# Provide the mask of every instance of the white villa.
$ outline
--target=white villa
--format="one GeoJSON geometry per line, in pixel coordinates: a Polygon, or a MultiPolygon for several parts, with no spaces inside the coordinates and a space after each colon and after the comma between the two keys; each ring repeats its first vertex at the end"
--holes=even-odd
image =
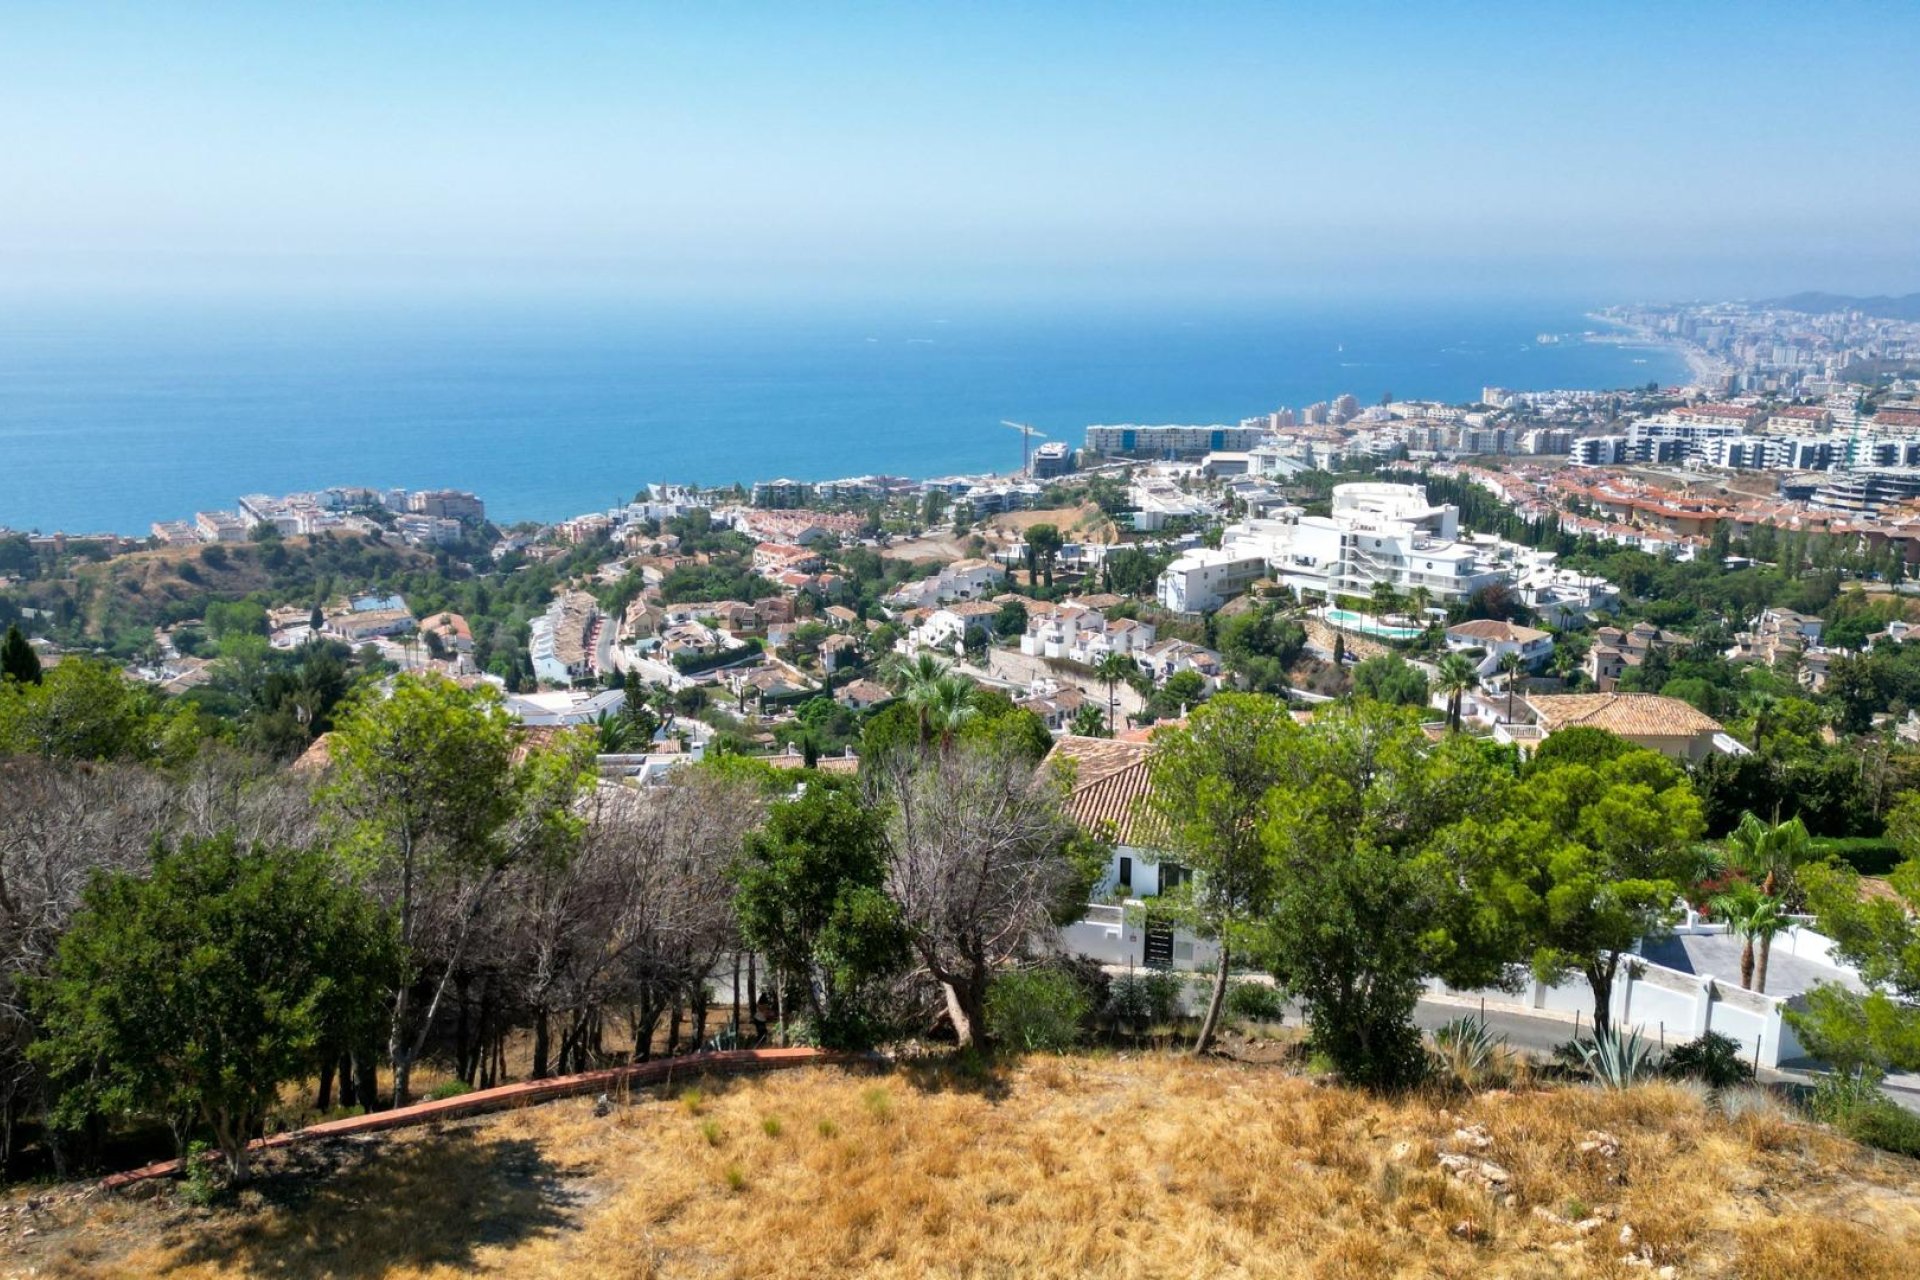
{"type": "Polygon", "coordinates": [[[1130,619],[1109,619],[1098,609],[1070,603],[1048,611],[1030,610],[1027,628],[1020,640],[1020,651],[1026,655],[1069,660],[1090,666],[1096,665],[1109,654],[1136,655],[1153,643],[1157,631],[1152,625],[1130,619]]]}
{"type": "Polygon", "coordinates": [[[1457,507],[1430,504],[1422,486],[1368,482],[1334,486],[1329,516],[1307,516],[1290,510],[1271,518],[1239,522],[1224,529],[1220,554],[1238,560],[1257,558],[1270,567],[1272,577],[1306,597],[1368,596],[1376,583],[1386,581],[1404,594],[1423,587],[1437,606],[1463,601],[1487,586],[1511,580],[1511,571],[1488,560],[1482,548],[1459,538],[1457,507]]]}

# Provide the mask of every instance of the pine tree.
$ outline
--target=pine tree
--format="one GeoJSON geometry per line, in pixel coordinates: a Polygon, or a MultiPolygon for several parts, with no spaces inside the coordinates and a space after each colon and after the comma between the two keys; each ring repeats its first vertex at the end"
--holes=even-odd
{"type": "Polygon", "coordinates": [[[37,655],[16,625],[9,625],[4,642],[0,642],[0,679],[11,679],[21,684],[40,684],[42,680],[42,669],[37,655]]]}

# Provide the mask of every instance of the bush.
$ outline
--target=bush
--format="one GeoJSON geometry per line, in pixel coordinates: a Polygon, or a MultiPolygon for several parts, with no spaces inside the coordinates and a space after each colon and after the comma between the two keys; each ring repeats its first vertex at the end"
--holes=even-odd
{"type": "Polygon", "coordinates": [[[1002,1043],[1027,1051],[1059,1051],[1072,1047],[1080,1037],[1081,1025],[1092,1005],[1080,984],[1067,974],[1056,969],[1038,968],[1010,971],[997,975],[990,984],[987,1000],[988,1021],[994,1037],[1002,1043]]]}
{"type": "Polygon", "coordinates": [[[1230,985],[1226,995],[1226,1010],[1231,1017],[1245,1021],[1277,1023],[1283,1020],[1284,1000],[1278,988],[1269,984],[1241,980],[1230,985]]]}
{"type": "Polygon", "coordinates": [[[463,1095],[473,1091],[473,1086],[462,1080],[454,1079],[442,1083],[431,1090],[428,1096],[430,1100],[443,1100],[463,1095]]]}
{"type": "Polygon", "coordinates": [[[1439,1026],[1432,1033],[1434,1053],[1446,1071],[1463,1084],[1471,1086],[1478,1083],[1495,1063],[1506,1044],[1506,1037],[1493,1034],[1483,1020],[1473,1015],[1465,1015],[1439,1026]]]}
{"type": "Polygon", "coordinates": [[[1884,876],[1902,860],[1901,850],[1893,841],[1876,837],[1815,837],[1810,843],[1811,853],[1815,859],[1832,858],[1851,867],[1863,876],[1884,876]]]}
{"type": "Polygon", "coordinates": [[[1724,1089],[1752,1082],[1755,1076],[1754,1067],[1742,1058],[1739,1044],[1729,1037],[1710,1031],[1696,1039],[1675,1047],[1666,1056],[1663,1066],[1668,1075],[1678,1078],[1696,1079],[1715,1089],[1724,1089]]]}
{"type": "Polygon", "coordinates": [[[1835,1073],[1822,1078],[1808,1102],[1809,1111],[1818,1119],[1829,1124],[1845,1136],[1861,1144],[1897,1154],[1920,1158],[1920,1118],[1885,1096],[1880,1089],[1880,1073],[1871,1069],[1853,1073],[1835,1073]]]}
{"type": "Polygon", "coordinates": [[[1588,1040],[1571,1042],[1556,1051],[1556,1057],[1583,1066],[1596,1083],[1606,1088],[1623,1090],[1654,1076],[1661,1067],[1654,1046],[1642,1038],[1638,1031],[1624,1033],[1610,1029],[1588,1040]]]}
{"type": "Polygon", "coordinates": [[[1155,970],[1116,978],[1111,982],[1107,1013],[1113,1018],[1127,1022],[1169,1023],[1181,1016],[1185,978],[1172,972],[1155,970]]]}

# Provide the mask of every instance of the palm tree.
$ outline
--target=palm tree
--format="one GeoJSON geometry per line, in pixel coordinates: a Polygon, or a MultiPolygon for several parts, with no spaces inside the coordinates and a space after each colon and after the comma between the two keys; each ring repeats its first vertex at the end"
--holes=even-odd
{"type": "Polygon", "coordinates": [[[1408,605],[1417,617],[1424,619],[1425,611],[1431,606],[1432,598],[1431,590],[1424,586],[1414,586],[1408,593],[1408,605]]]}
{"type": "Polygon", "coordinates": [[[1524,664],[1518,652],[1510,650],[1500,657],[1498,666],[1504,680],[1507,698],[1507,721],[1512,724],[1513,719],[1515,687],[1519,674],[1523,671],[1524,664]]]}
{"type": "MultiPolygon", "coordinates": [[[[1759,893],[1778,904],[1791,887],[1795,869],[1812,858],[1811,837],[1799,817],[1782,822],[1766,823],[1751,812],[1745,812],[1737,828],[1728,835],[1727,846],[1731,861],[1749,875],[1760,877],[1759,893]]],[[[1772,937],[1791,925],[1782,913],[1780,926],[1759,935],[1759,989],[1764,990],[1772,937]]]]}
{"type": "Polygon", "coordinates": [[[930,738],[930,710],[940,684],[950,675],[950,665],[927,653],[923,653],[910,660],[901,660],[892,664],[891,681],[902,693],[905,700],[918,713],[920,742],[924,745],[930,738]]]}
{"type": "Polygon", "coordinates": [[[1392,583],[1384,579],[1373,583],[1370,598],[1370,608],[1376,618],[1384,621],[1385,617],[1397,611],[1401,603],[1400,595],[1392,583]]]}
{"type": "Polygon", "coordinates": [[[1708,901],[1710,910],[1726,922],[1730,935],[1744,939],[1740,967],[1742,988],[1764,993],[1765,975],[1764,964],[1759,965],[1756,984],[1756,942],[1763,950],[1775,935],[1791,925],[1777,900],[1763,894],[1750,882],[1738,881],[1708,901]]]}
{"type": "Polygon", "coordinates": [[[1447,695],[1447,717],[1449,728],[1456,733],[1461,727],[1464,693],[1479,685],[1479,677],[1474,665],[1462,654],[1453,652],[1442,656],[1436,664],[1436,687],[1447,695]]]}
{"type": "Polygon", "coordinates": [[[640,726],[635,718],[610,711],[602,711],[594,720],[597,753],[607,755],[631,754],[645,745],[640,726]]]}
{"type": "Polygon", "coordinates": [[[945,674],[935,682],[922,709],[923,716],[939,731],[941,746],[943,750],[951,745],[955,732],[979,713],[972,700],[975,686],[969,679],[957,674],[945,674]]]}
{"type": "Polygon", "coordinates": [[[1112,736],[1111,721],[1102,715],[1098,705],[1084,702],[1075,713],[1070,725],[1070,732],[1077,736],[1088,737],[1112,736]]]}
{"type": "Polygon", "coordinates": [[[1108,708],[1107,721],[1108,737],[1115,733],[1116,701],[1114,692],[1116,685],[1124,681],[1137,670],[1137,665],[1127,655],[1117,652],[1108,652],[1094,668],[1094,674],[1106,687],[1108,708]]]}

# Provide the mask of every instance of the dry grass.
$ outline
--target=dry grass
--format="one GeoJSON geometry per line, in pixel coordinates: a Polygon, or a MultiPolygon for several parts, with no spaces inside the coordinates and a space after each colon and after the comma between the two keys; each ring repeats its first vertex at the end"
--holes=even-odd
{"type": "Polygon", "coordinates": [[[1920,1165],[1872,1155],[1761,1104],[1721,1120],[1698,1091],[1657,1084],[1622,1095],[1575,1088],[1388,1100],[1315,1084],[1277,1069],[1152,1057],[1037,1058],[986,1081],[930,1069],[866,1075],[814,1069],[638,1099],[600,1119],[584,1099],[293,1158],[332,1167],[282,1170],[240,1205],[205,1215],[166,1202],[94,1202],[49,1216],[23,1262],[49,1275],[515,1276],[896,1276],[1651,1277],[1668,1264],[1680,1275],[1865,1279],[1911,1275],[1920,1237],[1920,1165]],[[1443,1174],[1436,1154],[1474,1146],[1455,1132],[1475,1125],[1487,1144],[1471,1153],[1505,1168],[1511,1201],[1443,1174]],[[1593,1129],[1618,1137],[1618,1151],[1578,1149],[1593,1129]]]}

